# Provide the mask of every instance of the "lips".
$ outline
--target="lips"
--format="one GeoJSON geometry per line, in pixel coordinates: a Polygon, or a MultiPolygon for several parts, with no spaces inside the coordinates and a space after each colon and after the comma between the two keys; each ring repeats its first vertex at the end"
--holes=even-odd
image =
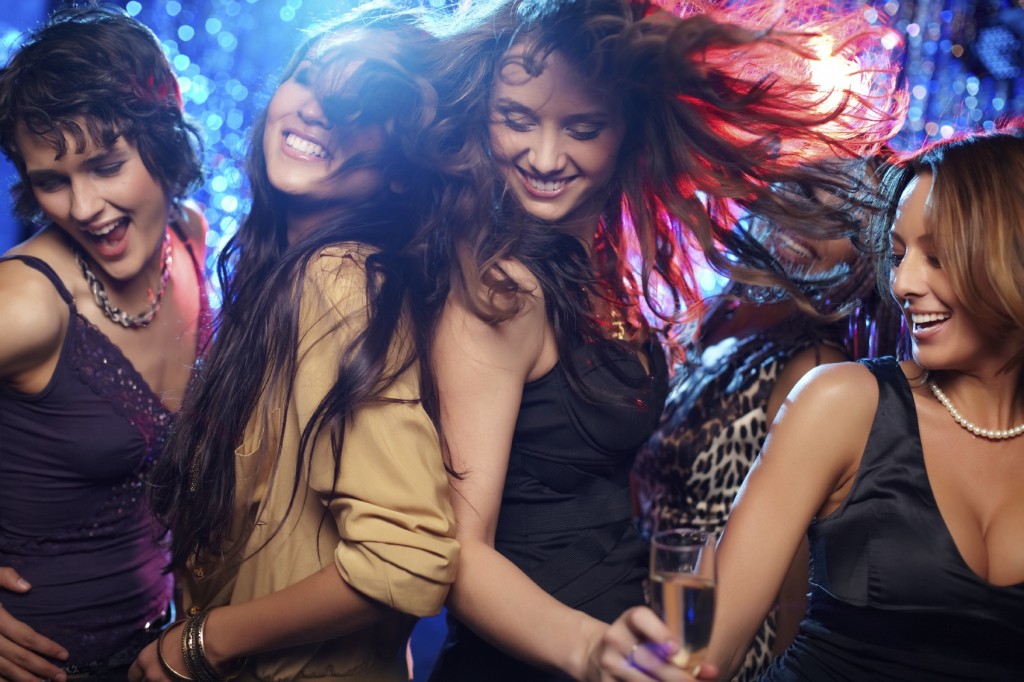
{"type": "Polygon", "coordinates": [[[812,261],[817,260],[817,253],[808,245],[799,240],[781,232],[776,232],[774,236],[782,246],[790,251],[803,260],[812,261]]]}
{"type": "Polygon", "coordinates": [[[116,256],[122,251],[124,246],[123,242],[130,224],[130,220],[126,215],[99,227],[82,229],[82,232],[95,247],[101,255],[108,257],[116,256]]]}
{"type": "Polygon", "coordinates": [[[579,176],[572,176],[563,178],[551,179],[538,178],[527,173],[521,169],[517,168],[518,173],[523,180],[523,186],[530,194],[542,198],[553,198],[558,196],[579,176]]]}
{"type": "Polygon", "coordinates": [[[328,154],[324,146],[314,141],[299,135],[293,132],[286,132],[284,136],[284,144],[286,148],[295,152],[301,156],[314,158],[323,160],[328,158],[328,154]]]}
{"type": "Polygon", "coordinates": [[[911,324],[912,332],[916,338],[926,337],[937,330],[951,317],[951,313],[933,313],[913,312],[907,311],[907,317],[911,324]]]}

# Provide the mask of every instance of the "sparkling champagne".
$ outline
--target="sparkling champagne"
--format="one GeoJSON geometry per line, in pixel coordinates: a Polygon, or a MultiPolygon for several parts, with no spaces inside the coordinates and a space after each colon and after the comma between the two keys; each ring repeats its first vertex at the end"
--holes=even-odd
{"type": "Polygon", "coordinates": [[[652,605],[682,644],[680,651],[671,658],[674,664],[691,671],[699,665],[705,653],[711,634],[715,602],[715,582],[690,575],[668,572],[654,572],[652,576],[652,605]]]}

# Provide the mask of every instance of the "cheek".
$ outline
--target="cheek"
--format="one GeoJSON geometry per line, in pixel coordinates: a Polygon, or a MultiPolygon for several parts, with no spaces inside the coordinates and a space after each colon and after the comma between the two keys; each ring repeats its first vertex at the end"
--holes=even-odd
{"type": "Polygon", "coordinates": [[[385,133],[382,125],[356,129],[350,133],[350,137],[344,138],[337,138],[334,143],[341,149],[345,156],[353,156],[357,154],[377,152],[383,150],[385,139],[385,133]]]}
{"type": "Polygon", "coordinates": [[[57,220],[59,216],[58,206],[60,201],[59,197],[60,193],[47,192],[43,192],[36,190],[31,191],[41,211],[51,220],[57,220]]]}
{"type": "Polygon", "coordinates": [[[133,199],[143,205],[150,206],[155,210],[160,207],[166,206],[168,202],[167,195],[159,181],[154,177],[142,165],[136,172],[119,190],[121,195],[126,201],[133,199]]]}
{"type": "Polygon", "coordinates": [[[329,181],[325,192],[329,195],[335,190],[331,189],[336,187],[336,198],[351,200],[365,200],[381,188],[383,179],[379,171],[372,169],[359,169],[351,173],[329,181]]]}
{"type": "Polygon", "coordinates": [[[606,142],[595,144],[586,151],[584,157],[590,173],[593,179],[603,185],[609,181],[616,171],[621,142],[621,138],[612,138],[606,142]]]}
{"type": "Polygon", "coordinates": [[[505,126],[491,126],[489,129],[489,145],[492,158],[500,162],[509,162],[514,155],[513,149],[514,145],[514,138],[505,126]]]}

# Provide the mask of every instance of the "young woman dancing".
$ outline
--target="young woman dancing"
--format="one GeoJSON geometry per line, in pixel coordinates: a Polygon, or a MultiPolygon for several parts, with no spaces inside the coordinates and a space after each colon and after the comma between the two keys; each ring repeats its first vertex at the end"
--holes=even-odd
{"type": "Polygon", "coordinates": [[[161,452],[195,360],[205,342],[206,299],[204,294],[205,220],[183,198],[201,179],[197,133],[184,117],[174,74],[154,34],[120,10],[88,6],[60,11],[28,39],[0,73],[0,145],[19,173],[14,195],[17,214],[42,228],[0,259],[0,527],[0,677],[10,680],[121,679],[135,656],[169,620],[173,581],[163,570],[169,558],[144,493],[144,479],[161,452]]]}
{"type": "Polygon", "coordinates": [[[797,546],[807,534],[811,559],[810,607],[794,642],[766,673],[767,680],[817,679],[1010,680],[1020,675],[1024,614],[1024,510],[1019,493],[1024,481],[1024,288],[1024,132],[1019,121],[994,132],[965,135],[940,142],[897,162],[882,182],[890,208],[874,225],[882,272],[912,340],[912,357],[901,362],[892,357],[824,366],[809,373],[790,394],[735,504],[719,548],[719,603],[708,657],[726,673],[734,669],[768,607],[797,546]]]}
{"type": "MultiPolygon", "coordinates": [[[[657,425],[666,392],[665,334],[645,318],[677,321],[680,301],[695,299],[686,249],[698,243],[721,271],[745,272],[718,247],[765,264],[772,258],[733,223],[740,203],[784,224],[813,222],[816,211],[780,193],[790,180],[839,184],[848,180],[809,163],[798,151],[825,158],[856,138],[866,153],[895,129],[892,109],[863,110],[855,133],[830,138],[827,124],[842,128],[855,100],[840,97],[826,114],[807,105],[827,98],[802,78],[813,59],[784,47],[782,38],[700,15],[684,20],[646,4],[598,0],[560,3],[508,2],[472,7],[462,26],[448,33],[440,102],[450,104],[450,133],[476,177],[448,215],[446,239],[436,238],[434,263],[450,265],[433,352],[445,437],[458,478],[452,481],[462,558],[448,607],[455,618],[432,680],[646,679],[672,679],[682,673],[660,657],[679,645],[644,603],[645,560],[642,541],[632,521],[629,475],[635,453],[657,425]],[[766,57],[771,46],[795,65],[800,77],[761,78],[735,66],[766,57]]],[[[884,73],[886,107],[894,104],[891,73],[884,73]]],[[[780,273],[763,279],[791,285],[780,273]]]]}
{"type": "Polygon", "coordinates": [[[248,166],[253,188],[253,209],[219,261],[225,300],[215,342],[190,392],[163,464],[154,476],[154,509],[173,531],[173,565],[183,572],[188,616],[142,653],[130,672],[130,680],[299,679],[408,680],[405,642],[417,617],[439,612],[455,573],[457,552],[446,474],[435,428],[425,408],[431,395],[417,356],[422,334],[410,303],[417,262],[406,252],[440,176],[427,169],[418,145],[433,121],[436,94],[421,73],[432,42],[407,20],[373,8],[326,26],[297,51],[254,131],[248,166]]]}

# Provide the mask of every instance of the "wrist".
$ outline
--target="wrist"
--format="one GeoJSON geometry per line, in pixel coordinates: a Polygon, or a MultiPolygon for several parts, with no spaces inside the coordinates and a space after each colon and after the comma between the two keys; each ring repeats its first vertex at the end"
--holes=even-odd
{"type": "Polygon", "coordinates": [[[230,643],[225,635],[229,630],[223,627],[223,620],[224,612],[223,608],[209,609],[204,626],[204,648],[207,660],[219,673],[225,674],[230,667],[230,662],[239,657],[243,654],[231,650],[230,643]]]}
{"type": "Polygon", "coordinates": [[[592,666],[592,658],[609,626],[602,622],[585,614],[578,612],[581,617],[577,630],[579,634],[575,639],[576,645],[571,649],[565,672],[574,680],[585,680],[589,678],[589,672],[592,666]]]}
{"type": "Polygon", "coordinates": [[[201,611],[189,617],[183,628],[181,637],[183,658],[192,680],[196,682],[226,682],[238,676],[246,664],[246,659],[235,656],[225,647],[223,639],[209,636],[209,620],[214,611],[201,611]]]}

